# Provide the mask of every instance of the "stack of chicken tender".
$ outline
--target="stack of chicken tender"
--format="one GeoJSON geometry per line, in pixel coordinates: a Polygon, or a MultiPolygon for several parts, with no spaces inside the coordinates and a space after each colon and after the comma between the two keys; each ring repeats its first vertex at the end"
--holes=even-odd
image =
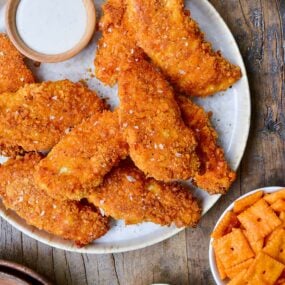
{"type": "Polygon", "coordinates": [[[226,162],[223,149],[217,144],[217,134],[211,124],[209,115],[190,99],[195,96],[207,96],[228,88],[241,77],[240,69],[227,61],[206,42],[197,24],[190,18],[181,1],[119,0],[109,0],[104,5],[100,28],[102,32],[95,58],[96,77],[107,85],[118,84],[120,104],[114,111],[110,111],[101,99],[84,85],[67,81],[34,83],[33,75],[24,63],[23,58],[15,49],[4,34],[0,38],[0,138],[0,152],[11,158],[0,167],[0,196],[5,207],[13,210],[29,224],[63,238],[74,241],[78,246],[83,246],[104,235],[109,229],[109,218],[124,220],[126,224],[136,224],[146,222],[183,227],[197,225],[201,215],[201,206],[188,187],[176,180],[192,180],[193,184],[211,194],[225,194],[237,176],[226,162]]]}

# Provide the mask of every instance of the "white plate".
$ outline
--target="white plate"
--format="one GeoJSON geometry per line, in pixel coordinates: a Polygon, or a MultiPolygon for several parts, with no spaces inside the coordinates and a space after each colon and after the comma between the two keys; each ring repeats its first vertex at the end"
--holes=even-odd
{"type": "MultiPolygon", "coordinates": [[[[215,281],[217,285],[226,285],[227,283],[220,278],[216,264],[215,259],[214,251],[212,245],[213,239],[211,238],[209,246],[209,258],[210,268],[215,281]]],[[[235,201],[239,200],[258,191],[262,190],[263,191],[266,193],[270,193],[275,192],[281,189],[284,189],[284,187],[274,186],[271,187],[259,188],[249,192],[240,197],[233,202],[228,206],[220,217],[216,224],[214,228],[214,230],[227,212],[233,209],[235,201]]]]}
{"type": "MultiPolygon", "coordinates": [[[[250,94],[246,72],[242,58],[236,43],[230,31],[222,19],[211,4],[205,0],[191,0],[186,2],[186,8],[190,8],[192,16],[198,22],[205,33],[208,40],[212,41],[214,49],[221,50],[224,56],[234,63],[241,67],[243,75],[242,79],[229,90],[216,95],[210,98],[196,100],[208,111],[213,111],[213,123],[217,130],[220,136],[220,141],[225,150],[226,156],[233,169],[237,169],[243,155],[247,140],[250,124],[250,94]]],[[[182,230],[175,227],[163,227],[150,223],[146,223],[139,225],[129,226],[125,227],[122,221],[115,222],[110,231],[103,237],[97,240],[92,244],[83,248],[77,248],[71,243],[29,226],[13,212],[5,210],[0,202],[0,215],[11,224],[22,232],[35,239],[49,245],[66,250],[85,253],[110,253],[127,251],[142,248],[162,241],[174,235],[182,230]]],[[[97,33],[92,43],[80,54],[74,58],[63,63],[51,64],[43,64],[37,68],[31,64],[31,67],[39,80],[57,80],[67,78],[74,81],[82,79],[89,78],[88,85],[93,89],[97,91],[100,96],[111,98],[110,102],[112,106],[118,105],[118,99],[116,95],[116,88],[111,88],[103,86],[99,81],[91,77],[88,69],[93,68],[94,52],[97,40],[100,35],[97,33]]],[[[216,203],[221,195],[210,196],[204,192],[196,189],[195,192],[202,201],[204,214],[216,203]]],[[[99,12],[102,1],[95,1],[97,10],[99,12]]],[[[0,0],[0,5],[4,9],[3,1],[0,0]]],[[[3,23],[3,10],[0,16],[3,23]]]]}

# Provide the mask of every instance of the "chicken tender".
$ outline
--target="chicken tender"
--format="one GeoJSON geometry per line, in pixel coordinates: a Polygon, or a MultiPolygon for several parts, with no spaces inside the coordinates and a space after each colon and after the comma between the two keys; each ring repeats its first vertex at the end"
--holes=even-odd
{"type": "Polygon", "coordinates": [[[104,83],[111,86],[117,82],[119,72],[125,69],[131,61],[146,58],[144,51],[138,47],[129,32],[123,24],[123,19],[125,10],[122,0],[109,0],[103,6],[103,11],[104,15],[100,21],[99,26],[102,33],[102,38],[99,40],[98,47],[94,63],[95,65],[95,76],[104,83]]]}
{"type": "Polygon", "coordinates": [[[106,177],[102,185],[98,187],[88,199],[92,203],[101,208],[105,214],[116,219],[124,219],[126,224],[135,224],[145,222],[151,222],[163,225],[171,225],[173,222],[177,227],[194,226],[198,223],[201,215],[201,209],[197,201],[188,189],[177,183],[167,183],[159,182],[151,178],[147,178],[143,173],[132,164],[128,162],[124,161],[116,168],[111,171],[106,177]]]}
{"type": "MultiPolygon", "coordinates": [[[[203,188],[210,193],[225,193],[235,179],[235,174],[228,165],[225,160],[223,150],[216,144],[217,136],[216,132],[212,127],[208,115],[203,109],[184,97],[178,97],[177,102],[183,113],[186,125],[192,129],[196,136],[198,144],[198,155],[201,160],[201,171],[194,174],[195,180],[198,187],[203,188]],[[216,165],[216,163],[221,163],[223,167],[216,165]],[[203,140],[201,139],[199,134],[203,134],[203,140]]],[[[120,70],[124,70],[127,64],[131,61],[135,60],[136,56],[131,57],[130,51],[137,49],[135,41],[132,36],[127,30],[126,24],[123,26],[124,21],[123,17],[125,8],[121,0],[109,0],[105,6],[104,11],[104,15],[101,21],[101,27],[104,32],[102,40],[106,43],[104,53],[99,51],[96,56],[97,69],[103,71],[96,76],[106,84],[110,84],[107,79],[112,77],[112,82],[116,81],[120,70]],[[107,56],[112,53],[118,70],[107,68],[115,62],[107,56]],[[119,30],[124,30],[124,38],[119,30]]]]}
{"type": "Polygon", "coordinates": [[[178,96],[177,100],[182,112],[183,118],[186,125],[194,131],[198,144],[197,149],[197,153],[200,159],[201,165],[201,171],[196,173],[193,177],[193,181],[198,187],[207,191],[211,194],[225,194],[236,178],[236,174],[231,169],[225,158],[224,151],[217,143],[218,136],[211,124],[208,114],[202,108],[195,104],[189,99],[183,96],[178,96]]]}
{"type": "Polygon", "coordinates": [[[46,82],[38,84],[30,84],[20,89],[15,93],[4,93],[0,94],[0,144],[1,150],[4,155],[13,155],[21,150],[30,151],[50,150],[65,134],[71,128],[78,124],[85,118],[89,117],[94,113],[102,111],[104,104],[95,93],[89,90],[80,83],[73,83],[67,80],[55,82],[46,82]]]}
{"type": "Polygon", "coordinates": [[[241,76],[240,68],[230,63],[222,57],[221,53],[213,51],[210,43],[206,42],[203,34],[200,30],[198,25],[194,20],[189,17],[189,12],[184,11],[183,0],[125,0],[128,26],[134,35],[137,45],[142,48],[151,59],[163,72],[171,83],[175,85],[179,91],[183,92],[190,96],[204,96],[211,95],[221,90],[225,90],[237,81],[241,76]]]}
{"type": "Polygon", "coordinates": [[[125,138],[129,145],[130,155],[136,166],[146,174],[158,180],[169,181],[173,179],[187,179],[197,172],[199,167],[199,160],[195,151],[197,144],[193,133],[184,123],[181,117],[179,108],[175,100],[172,88],[159,72],[150,64],[145,61],[131,63],[129,67],[130,68],[120,74],[118,83],[119,87],[120,106],[119,111],[120,122],[125,138]]]}
{"type": "Polygon", "coordinates": [[[69,201],[63,202],[52,199],[42,191],[37,188],[34,183],[33,174],[35,166],[41,160],[41,156],[37,154],[32,153],[20,158],[11,159],[4,165],[0,166],[0,193],[3,203],[7,209],[13,210],[29,224],[65,239],[72,240],[79,246],[83,246],[89,243],[103,235],[108,231],[108,218],[102,216],[96,208],[92,205],[84,204],[79,202],[69,201]]]}
{"type": "Polygon", "coordinates": [[[7,92],[15,92],[21,87],[28,83],[34,83],[34,78],[32,73],[29,69],[24,62],[24,58],[13,45],[9,39],[4,33],[0,33],[0,93],[7,92]]]}
{"type": "Polygon", "coordinates": [[[39,163],[35,176],[36,183],[41,189],[45,190],[47,194],[54,198],[62,200],[68,199],[79,200],[90,194],[91,191],[103,181],[103,177],[109,172],[114,165],[118,164],[120,160],[126,158],[128,154],[128,145],[124,140],[120,130],[117,112],[106,111],[102,114],[97,113],[77,126],[56,145],[48,155],[48,156],[39,163]]]}

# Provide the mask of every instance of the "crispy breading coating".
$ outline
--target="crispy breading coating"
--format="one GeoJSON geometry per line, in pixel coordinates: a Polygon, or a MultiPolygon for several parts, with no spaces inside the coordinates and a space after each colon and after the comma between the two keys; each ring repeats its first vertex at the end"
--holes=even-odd
{"type": "Polygon", "coordinates": [[[6,35],[0,32],[0,93],[7,92],[15,92],[21,87],[28,83],[34,83],[34,78],[32,73],[29,69],[24,62],[24,58],[18,51],[14,46],[6,35]]]}
{"type": "Polygon", "coordinates": [[[99,186],[88,199],[92,203],[101,208],[105,214],[116,219],[124,219],[126,224],[135,224],[145,222],[151,222],[163,225],[171,225],[173,222],[177,227],[190,226],[195,226],[199,221],[201,214],[201,209],[196,199],[187,188],[178,183],[166,183],[157,181],[152,178],[148,178],[138,169],[131,163],[124,161],[118,167],[113,169],[106,177],[102,185],[99,186]]]}
{"type": "Polygon", "coordinates": [[[151,59],[163,72],[167,77],[180,91],[192,96],[204,96],[211,95],[221,90],[225,90],[237,81],[241,76],[240,68],[232,64],[222,57],[221,52],[214,52],[210,43],[205,41],[204,36],[196,22],[189,17],[189,13],[184,10],[183,0],[125,0],[128,28],[132,30],[138,46],[142,48],[151,59]]]}
{"type": "Polygon", "coordinates": [[[119,114],[120,122],[125,138],[129,145],[130,151],[130,155],[136,166],[140,169],[147,175],[153,177],[158,180],[169,181],[173,179],[188,179],[199,169],[199,160],[195,151],[197,144],[193,133],[184,123],[181,117],[179,108],[175,100],[173,90],[166,80],[152,65],[145,61],[131,63],[129,68],[121,73],[118,80],[120,103],[119,114]]]}
{"type": "Polygon", "coordinates": [[[41,156],[37,154],[31,153],[19,158],[11,159],[5,164],[0,167],[0,194],[5,207],[14,211],[29,224],[65,239],[72,240],[79,246],[83,246],[91,242],[95,239],[105,234],[109,229],[107,217],[103,217],[97,209],[91,205],[73,201],[69,201],[63,202],[52,199],[42,191],[35,186],[33,176],[35,165],[41,160],[41,156]]]}
{"type": "Polygon", "coordinates": [[[128,32],[120,27],[113,27],[115,28],[110,28],[106,31],[104,31],[101,39],[99,40],[97,53],[95,59],[95,76],[105,84],[112,86],[117,82],[118,76],[121,70],[124,70],[129,63],[133,60],[138,60],[142,59],[146,57],[144,52],[130,41],[127,34],[128,32]]]}
{"type": "Polygon", "coordinates": [[[236,174],[231,169],[225,158],[223,149],[218,145],[217,140],[218,136],[211,124],[209,116],[202,108],[194,103],[189,99],[183,96],[178,96],[177,101],[180,107],[185,124],[192,129],[195,134],[198,144],[197,149],[197,153],[200,159],[201,165],[201,171],[196,173],[193,178],[193,182],[200,188],[205,190],[211,194],[225,194],[236,178],[236,174]]]}
{"type": "Polygon", "coordinates": [[[53,198],[64,200],[68,199],[79,200],[87,196],[97,186],[103,181],[103,177],[122,159],[126,158],[128,154],[128,145],[124,140],[120,130],[117,112],[112,113],[107,111],[102,114],[97,113],[77,126],[58,143],[52,150],[45,159],[40,162],[35,173],[35,178],[37,185],[53,198]]]}
{"type": "MultiPolygon", "coordinates": [[[[177,101],[179,106],[185,114],[185,122],[187,126],[191,127],[196,136],[198,143],[198,155],[201,160],[201,164],[202,171],[194,175],[196,183],[199,187],[203,188],[210,193],[225,193],[235,179],[235,174],[225,162],[223,150],[216,144],[217,136],[216,132],[212,127],[208,115],[203,109],[192,102],[183,97],[179,100],[180,96],[177,101]],[[203,135],[204,141],[200,139],[199,131],[203,135]],[[220,166],[214,164],[219,162],[220,166]]],[[[101,70],[96,76],[106,84],[112,84],[108,80],[112,77],[112,83],[116,82],[120,70],[124,70],[129,62],[135,60],[135,56],[132,57],[129,51],[138,49],[135,41],[131,34],[127,29],[124,19],[124,14],[125,8],[122,0],[110,0],[105,4],[104,15],[101,21],[101,28],[103,31],[103,40],[106,44],[103,52],[99,51],[96,56],[95,65],[97,62],[97,68],[101,70]],[[117,71],[113,68],[109,68],[115,61],[117,71]],[[107,56],[112,53],[112,57],[107,56]],[[110,27],[111,31],[107,32],[110,27]],[[114,62],[112,58],[116,59],[114,62]]]]}
{"type": "Polygon", "coordinates": [[[119,26],[123,20],[123,19],[125,12],[125,5],[124,0],[108,0],[102,5],[102,9],[103,15],[100,20],[99,25],[100,30],[103,31],[111,27],[115,26],[119,26]]]}
{"type": "Polygon", "coordinates": [[[68,129],[73,127],[79,123],[84,119],[99,111],[102,111],[104,104],[94,92],[89,90],[80,83],[73,83],[67,80],[53,82],[47,82],[36,84],[29,84],[14,93],[4,93],[0,94],[0,145],[2,153],[9,155],[14,155],[13,151],[18,151],[22,149],[26,151],[34,151],[47,150],[51,148],[64,136],[68,129]]]}
{"type": "Polygon", "coordinates": [[[129,62],[133,60],[139,60],[145,58],[146,56],[142,49],[136,46],[134,39],[132,41],[129,31],[124,27],[123,18],[125,9],[122,0],[108,0],[103,6],[103,12],[104,14],[99,24],[102,35],[101,39],[99,40],[98,47],[94,63],[95,65],[95,74],[97,78],[107,85],[114,85],[117,81],[118,75],[120,71],[125,69],[129,62]]]}

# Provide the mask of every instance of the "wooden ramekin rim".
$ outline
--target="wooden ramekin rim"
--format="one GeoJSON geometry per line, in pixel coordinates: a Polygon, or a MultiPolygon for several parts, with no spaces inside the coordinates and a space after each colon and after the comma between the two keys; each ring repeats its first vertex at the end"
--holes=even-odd
{"type": "Polygon", "coordinates": [[[16,16],[17,8],[21,0],[8,0],[6,5],[6,9],[5,20],[7,32],[10,39],[17,49],[26,57],[39,62],[48,63],[62,62],[76,55],[87,46],[93,35],[95,31],[96,21],[96,15],[95,6],[93,0],[82,0],[86,9],[87,17],[86,29],[83,36],[75,46],[71,49],[62,53],[50,55],[48,54],[38,52],[29,47],[21,38],[18,32],[16,24],[16,16]]]}
{"type": "MultiPolygon", "coordinates": [[[[0,260],[0,270],[1,268],[3,269],[7,268],[9,271],[9,275],[12,276],[10,275],[17,277],[20,273],[23,279],[24,277],[23,281],[26,281],[25,278],[26,277],[30,279],[31,278],[38,282],[39,284],[46,285],[52,285],[46,278],[40,275],[36,272],[31,269],[20,264],[4,260],[0,260]]],[[[2,272],[1,269],[0,272],[2,272]]],[[[2,271],[5,272],[5,271],[6,270],[2,271]]]]}

